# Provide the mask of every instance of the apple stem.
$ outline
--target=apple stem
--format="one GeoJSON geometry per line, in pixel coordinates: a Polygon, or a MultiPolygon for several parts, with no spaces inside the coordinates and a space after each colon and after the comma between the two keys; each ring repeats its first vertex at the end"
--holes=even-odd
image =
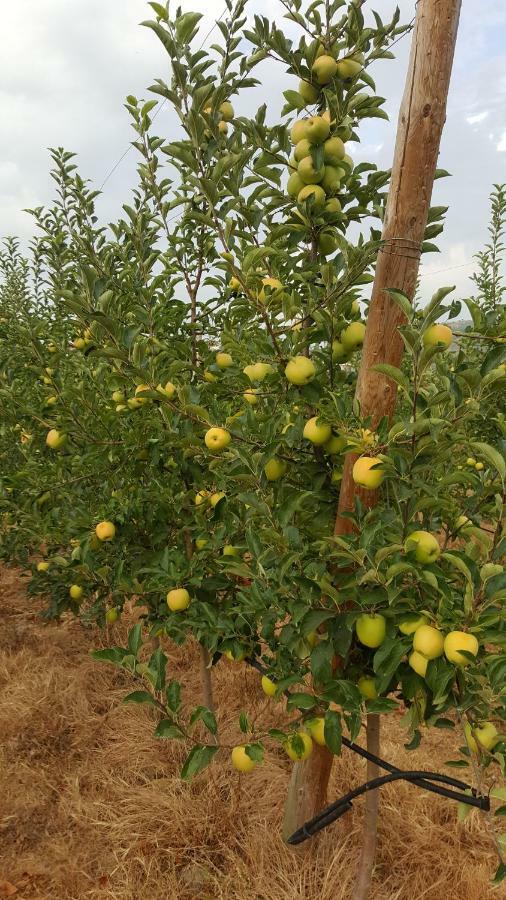
{"type": "MultiPolygon", "coordinates": [[[[379,802],[379,791],[375,789],[367,792],[365,799],[364,819],[362,829],[362,845],[361,856],[353,893],[353,900],[367,900],[370,891],[376,853],[377,839],[377,825],[379,802]]],[[[378,758],[380,752],[380,714],[369,714],[366,719],[367,741],[367,751],[378,758]]],[[[367,760],[367,781],[378,778],[379,768],[375,762],[367,760]]]]}

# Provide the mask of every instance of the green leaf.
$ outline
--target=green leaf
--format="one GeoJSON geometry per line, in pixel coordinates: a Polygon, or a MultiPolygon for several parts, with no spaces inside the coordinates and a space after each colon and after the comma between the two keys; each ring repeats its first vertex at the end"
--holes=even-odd
{"type": "Polygon", "coordinates": [[[153,706],[157,706],[156,701],[150,693],[146,691],[139,690],[132,692],[126,696],[123,700],[124,704],[125,703],[148,704],[153,706]]]}
{"type": "Polygon", "coordinates": [[[374,671],[377,676],[376,683],[377,690],[380,694],[387,688],[407,649],[407,644],[396,636],[394,637],[387,637],[375,653],[373,660],[373,667],[374,671]]]}
{"type": "Polygon", "coordinates": [[[246,733],[250,732],[250,726],[248,717],[245,712],[241,712],[239,716],[239,725],[241,732],[246,733]]]}
{"type": "Polygon", "coordinates": [[[393,301],[404,313],[408,320],[411,319],[412,313],[412,305],[410,299],[401,291],[394,289],[385,289],[383,293],[387,293],[393,301]]]}
{"type": "Polygon", "coordinates": [[[209,765],[220,748],[216,745],[203,745],[197,744],[191,750],[181,770],[181,777],[183,780],[190,781],[199,773],[209,765]]]}
{"type": "Polygon", "coordinates": [[[379,363],[372,366],[371,370],[384,375],[392,380],[408,392],[410,387],[409,379],[407,377],[401,370],[394,366],[384,363],[379,363]]]}
{"type": "Polygon", "coordinates": [[[169,708],[172,712],[177,713],[181,706],[181,686],[179,682],[172,679],[168,684],[165,691],[167,704],[169,708]]]}
{"type": "Polygon", "coordinates": [[[342,730],[341,717],[339,713],[333,710],[327,710],[325,714],[324,727],[324,739],[328,747],[334,755],[341,755],[342,739],[342,730]]]}
{"type": "Polygon", "coordinates": [[[214,735],[217,733],[217,723],[213,712],[208,708],[204,706],[200,706],[194,709],[190,717],[190,725],[194,724],[198,721],[202,721],[206,728],[214,735]]]}
{"type": "Polygon", "coordinates": [[[128,635],[128,647],[131,653],[135,658],[137,655],[139,650],[142,645],[142,627],[141,623],[137,623],[130,631],[128,635]]]}
{"type": "Polygon", "coordinates": [[[500,884],[506,877],[506,863],[501,862],[498,867],[495,874],[494,878],[492,882],[494,884],[500,884]]]}
{"type": "Polygon", "coordinates": [[[126,653],[126,649],[119,647],[114,647],[101,650],[95,650],[90,653],[91,657],[96,660],[110,663],[121,666],[124,657],[126,653]]]}
{"type": "Polygon", "coordinates": [[[303,692],[292,692],[287,701],[287,710],[290,711],[294,709],[298,709],[302,710],[306,709],[310,709],[316,706],[316,700],[314,696],[303,692]]]}
{"type": "Polygon", "coordinates": [[[188,12],[177,18],[176,23],[176,33],[178,38],[181,43],[186,43],[193,34],[199,21],[202,17],[202,14],[194,12],[188,12]]]}
{"type": "Polygon", "coordinates": [[[181,730],[171,719],[162,719],[155,730],[155,737],[164,738],[170,738],[181,739],[185,737],[184,733],[181,730]]]}

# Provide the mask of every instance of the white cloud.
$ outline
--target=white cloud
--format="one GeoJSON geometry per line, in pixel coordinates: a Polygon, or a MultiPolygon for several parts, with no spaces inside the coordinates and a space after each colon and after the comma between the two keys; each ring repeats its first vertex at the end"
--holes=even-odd
{"type": "Polygon", "coordinates": [[[472,125],[480,123],[486,119],[489,115],[488,111],[483,111],[483,112],[473,115],[466,117],[466,120],[469,125],[472,125]]]}
{"type": "Polygon", "coordinates": [[[496,148],[498,152],[506,152],[506,131],[504,131],[501,136],[496,148]]]}

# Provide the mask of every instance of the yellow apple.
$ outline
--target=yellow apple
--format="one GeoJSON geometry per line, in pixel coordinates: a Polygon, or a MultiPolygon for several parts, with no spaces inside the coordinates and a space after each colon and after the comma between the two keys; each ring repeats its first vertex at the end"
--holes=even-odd
{"type": "Polygon", "coordinates": [[[51,396],[47,398],[46,403],[47,406],[52,406],[57,404],[58,400],[59,399],[55,396],[51,396]]]}
{"type": "Polygon", "coordinates": [[[196,549],[201,550],[205,548],[209,541],[205,538],[197,538],[195,541],[196,549]]]}
{"type": "Polygon", "coordinates": [[[476,656],[479,649],[479,644],[477,639],[474,635],[460,631],[452,631],[447,634],[444,640],[444,654],[449,661],[459,666],[464,667],[470,664],[471,660],[462,654],[460,651],[464,650],[476,656]]]}
{"type": "Polygon", "coordinates": [[[81,586],[76,584],[72,584],[69,590],[69,594],[72,599],[77,602],[82,599],[84,591],[81,586]]]}
{"type": "Polygon", "coordinates": [[[311,359],[304,356],[297,356],[289,360],[285,370],[285,376],[290,383],[300,386],[308,383],[314,378],[316,371],[314,364],[311,359]]]}
{"type": "Polygon", "coordinates": [[[229,544],[225,544],[223,548],[222,555],[228,557],[232,557],[239,556],[239,549],[234,546],[229,544]]]}
{"type": "Polygon", "coordinates": [[[258,389],[253,389],[251,388],[243,392],[243,398],[248,405],[254,406],[258,404],[258,398],[256,395],[258,389]]]}
{"type": "Polygon", "coordinates": [[[471,467],[475,467],[476,463],[476,461],[474,458],[470,457],[469,456],[466,460],[466,464],[471,467]]]}
{"type": "Polygon", "coordinates": [[[160,384],[157,385],[156,390],[163,395],[171,400],[175,393],[176,389],[175,385],[169,381],[163,386],[160,384]]]}
{"type": "Polygon", "coordinates": [[[119,390],[115,390],[112,394],[112,399],[114,403],[119,404],[123,402],[124,401],[124,397],[123,392],[119,390]]]}
{"type": "Polygon", "coordinates": [[[303,181],[297,171],[295,171],[288,177],[287,188],[287,192],[292,199],[298,198],[298,196],[301,191],[305,186],[303,181]]]}
{"type": "Polygon", "coordinates": [[[428,659],[417,651],[413,651],[409,656],[408,661],[409,665],[416,673],[422,677],[425,677],[427,669],[428,663],[428,659]]]}
{"type": "Polygon", "coordinates": [[[386,635],[386,619],[380,614],[371,614],[363,613],[357,619],[355,625],[357,637],[362,644],[370,648],[378,648],[383,642],[386,635]]]}
{"type": "Polygon", "coordinates": [[[348,352],[344,346],[344,344],[336,339],[332,343],[332,357],[334,361],[336,361],[347,357],[348,352]]]}
{"type": "Polygon", "coordinates": [[[321,186],[328,196],[339,192],[341,180],[344,174],[343,170],[329,165],[325,165],[323,177],[321,180],[321,186]]]}
{"type": "Polygon", "coordinates": [[[343,142],[339,136],[332,136],[325,141],[324,146],[324,161],[326,165],[335,166],[339,165],[340,160],[342,160],[345,154],[345,147],[343,142]]]}
{"type": "Polygon", "coordinates": [[[318,417],[313,417],[304,424],[303,437],[315,445],[319,446],[325,444],[331,437],[331,426],[326,423],[319,421],[318,417]]]}
{"type": "Polygon", "coordinates": [[[359,678],[358,683],[358,688],[362,696],[366,699],[376,699],[378,696],[378,691],[377,693],[375,678],[371,676],[364,675],[359,678]]]}
{"type": "Polygon", "coordinates": [[[307,105],[313,104],[317,102],[319,95],[319,89],[309,82],[301,80],[298,87],[298,92],[302,97],[306,104],[307,105]]]}
{"type": "Polygon", "coordinates": [[[227,430],[220,427],[212,427],[206,432],[204,440],[205,440],[206,447],[214,452],[219,452],[226,448],[230,444],[231,436],[227,430]]]}
{"type": "Polygon", "coordinates": [[[184,588],[177,588],[169,591],[166,598],[167,604],[170,610],[175,612],[184,610],[190,605],[190,593],[184,588]]]}
{"type": "Polygon", "coordinates": [[[315,167],[311,156],[307,156],[300,161],[297,170],[299,175],[305,185],[312,185],[321,182],[324,176],[324,167],[317,168],[315,167]]]}
{"type": "Polygon", "coordinates": [[[423,564],[433,563],[437,560],[440,554],[440,548],[437,539],[429,532],[420,530],[416,531],[409,535],[405,543],[405,548],[406,552],[413,552],[417,561],[423,564]]]}
{"type": "Polygon", "coordinates": [[[140,398],[133,397],[127,399],[127,403],[129,408],[133,410],[137,409],[141,406],[143,402],[140,398]]]}
{"type": "Polygon", "coordinates": [[[203,374],[204,380],[208,382],[209,383],[213,383],[217,381],[218,380],[218,376],[217,376],[206,369],[203,374]]]}
{"type": "Polygon", "coordinates": [[[417,629],[423,625],[426,625],[428,621],[426,617],[422,615],[415,617],[414,618],[414,614],[411,618],[407,618],[400,622],[398,626],[399,630],[405,635],[409,636],[415,633],[417,629]]]}
{"type": "Polygon", "coordinates": [[[472,728],[469,722],[465,722],[464,729],[467,743],[471,752],[478,753],[478,745],[485,750],[492,750],[498,740],[499,735],[494,724],[490,722],[485,722],[480,725],[472,728]]]}
{"type": "Polygon", "coordinates": [[[86,345],[86,341],[84,338],[80,337],[73,340],[72,343],[75,349],[81,350],[85,349],[86,345]]]}
{"type": "Polygon", "coordinates": [[[264,473],[267,481],[276,481],[283,477],[287,468],[286,462],[276,457],[272,457],[264,466],[264,473]]]}
{"type": "Polygon", "coordinates": [[[313,146],[307,139],[302,139],[296,146],[294,152],[294,158],[297,163],[301,161],[304,158],[311,155],[311,153],[313,146]]]}
{"type": "Polygon", "coordinates": [[[338,215],[342,212],[342,208],[341,203],[337,197],[330,197],[325,204],[325,212],[330,213],[328,214],[338,215]]]}
{"type": "Polygon", "coordinates": [[[284,745],[287,754],[291,760],[295,762],[305,760],[311,755],[313,748],[313,744],[310,735],[305,732],[300,731],[295,733],[302,743],[303,747],[299,750],[294,744],[294,739],[295,735],[291,735],[287,740],[284,745]]]}
{"type": "Polygon", "coordinates": [[[210,505],[214,508],[225,496],[225,492],[221,491],[217,492],[215,492],[211,494],[210,499],[210,505]]]}
{"type": "Polygon", "coordinates": [[[378,457],[362,456],[357,459],[353,465],[352,474],[353,479],[356,484],[371,490],[377,489],[383,481],[385,473],[381,466],[381,461],[378,457]]]}
{"type": "Polygon", "coordinates": [[[135,398],[137,399],[138,403],[144,405],[150,402],[150,398],[144,397],[139,395],[151,390],[150,386],[145,384],[141,384],[136,387],[135,392],[135,398]]]}
{"type": "Polygon", "coordinates": [[[453,339],[452,330],[447,325],[439,324],[433,324],[423,333],[423,342],[425,347],[432,347],[438,345],[443,345],[446,350],[451,344],[453,339]]]}
{"type": "Polygon", "coordinates": [[[229,122],[233,120],[234,116],[234,110],[232,105],[230,101],[226,100],[221,103],[219,107],[219,111],[222,116],[224,121],[229,122]]]}
{"type": "Polygon", "coordinates": [[[413,643],[413,649],[428,659],[435,659],[439,657],[443,654],[444,646],[444,635],[436,628],[429,625],[422,625],[414,632],[413,643]]]}
{"type": "Polygon", "coordinates": [[[323,86],[328,84],[336,74],[338,70],[338,66],[336,60],[332,57],[326,54],[324,54],[315,60],[312,67],[312,71],[318,83],[323,86]]]}
{"type": "Polygon", "coordinates": [[[320,717],[316,717],[305,722],[305,724],[313,741],[320,746],[326,746],[324,735],[324,731],[325,719],[321,715],[320,717]]]}
{"type": "Polygon", "coordinates": [[[206,490],[201,490],[196,494],[195,499],[195,506],[199,506],[207,502],[210,496],[210,492],[206,490]]]}
{"type": "Polygon", "coordinates": [[[228,133],[228,124],[227,122],[223,120],[218,123],[218,128],[219,132],[225,135],[228,133]]]}
{"type": "Polygon", "coordinates": [[[475,465],[475,469],[478,471],[482,471],[484,469],[484,465],[481,461],[477,461],[475,465]]]}
{"type": "Polygon", "coordinates": [[[273,697],[276,693],[277,687],[275,683],[267,676],[263,675],[261,679],[261,686],[264,693],[269,697],[273,697]]]}
{"type": "Polygon", "coordinates": [[[290,136],[293,145],[297,145],[299,141],[308,138],[308,119],[301,119],[294,122],[291,129],[290,136]]]}
{"type": "Polygon", "coordinates": [[[314,205],[315,209],[321,209],[324,207],[326,200],[326,194],[322,187],[317,184],[305,184],[297,194],[297,202],[301,204],[308,200],[312,200],[314,205]]]}
{"type": "Polygon", "coordinates": [[[230,290],[235,291],[239,291],[241,288],[241,283],[237,277],[233,276],[232,276],[229,281],[228,287],[229,285],[230,290]]]}
{"type": "Polygon", "coordinates": [[[107,624],[113,624],[118,620],[119,616],[119,612],[117,608],[114,607],[107,610],[105,616],[107,624]]]}
{"type": "Polygon", "coordinates": [[[360,62],[352,58],[344,58],[337,61],[336,65],[337,75],[344,80],[350,79],[356,76],[362,70],[363,66],[360,62]]]}
{"type": "Polygon", "coordinates": [[[331,435],[331,437],[325,442],[324,447],[324,452],[330,455],[335,455],[341,453],[347,445],[347,440],[345,437],[338,435],[331,435]]]}
{"type": "Polygon", "coordinates": [[[47,561],[40,561],[37,565],[37,571],[41,573],[45,572],[49,569],[50,563],[47,561]]]}
{"type": "Polygon", "coordinates": [[[46,437],[46,445],[50,448],[56,450],[60,449],[65,443],[67,439],[66,434],[62,433],[55,429],[50,429],[46,437]]]}
{"type": "Polygon", "coordinates": [[[243,373],[253,382],[257,381],[259,382],[264,380],[267,375],[273,373],[274,369],[270,363],[258,362],[253,364],[248,365],[243,369],[243,373]]]}
{"type": "Polygon", "coordinates": [[[341,334],[341,342],[347,352],[351,352],[359,346],[363,344],[366,330],[366,325],[362,322],[356,321],[358,322],[353,322],[345,328],[341,334]]]}
{"type": "Polygon", "coordinates": [[[114,539],[116,531],[115,525],[110,521],[103,521],[96,525],[95,533],[99,540],[103,542],[110,541],[114,539]]]}
{"type": "Polygon", "coordinates": [[[216,363],[220,369],[225,369],[233,365],[233,360],[232,355],[226,352],[221,351],[216,354],[215,359],[216,363]]]}
{"type": "Polygon", "coordinates": [[[251,773],[255,768],[257,764],[255,760],[251,759],[246,752],[245,745],[235,746],[231,752],[231,758],[233,767],[238,771],[242,773],[251,773]]]}

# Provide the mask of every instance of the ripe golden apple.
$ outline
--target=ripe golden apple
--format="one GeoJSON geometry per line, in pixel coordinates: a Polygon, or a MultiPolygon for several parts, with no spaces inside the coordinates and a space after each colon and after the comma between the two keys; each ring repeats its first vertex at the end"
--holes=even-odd
{"type": "Polygon", "coordinates": [[[119,616],[119,612],[117,608],[113,607],[106,611],[105,617],[107,624],[113,624],[118,620],[119,616]]]}
{"type": "Polygon", "coordinates": [[[307,720],[305,724],[313,741],[320,746],[326,746],[324,735],[324,729],[325,721],[324,717],[320,716],[307,720]]]}
{"type": "Polygon", "coordinates": [[[95,533],[99,540],[103,542],[110,541],[114,539],[116,531],[115,525],[110,521],[105,521],[98,523],[95,529],[95,533]]]}
{"type": "Polygon", "coordinates": [[[338,76],[344,80],[347,80],[352,78],[359,74],[363,67],[363,65],[358,61],[352,58],[344,58],[337,61],[336,68],[338,76]]]}
{"type": "Polygon", "coordinates": [[[167,594],[166,601],[170,610],[175,612],[184,610],[190,605],[190,593],[184,588],[171,589],[167,594]]]}
{"type": "Polygon", "coordinates": [[[438,558],[440,554],[440,548],[437,539],[427,531],[420,530],[414,532],[408,536],[405,545],[406,552],[413,552],[417,561],[423,564],[427,564],[435,562],[438,558]]]}
{"type": "Polygon", "coordinates": [[[316,445],[323,445],[331,438],[331,426],[326,423],[318,421],[318,417],[312,417],[305,424],[302,436],[316,445]]]}
{"type": "Polygon", "coordinates": [[[304,139],[308,139],[308,123],[309,119],[301,119],[294,122],[291,129],[290,136],[292,144],[296,145],[299,141],[304,139]]]}
{"type": "Polygon", "coordinates": [[[306,133],[302,136],[309,140],[312,144],[318,144],[324,142],[330,134],[330,124],[321,116],[314,116],[306,119],[306,133]]]}
{"type": "Polygon", "coordinates": [[[315,60],[312,67],[312,71],[318,83],[323,86],[328,84],[337,73],[338,68],[336,60],[332,57],[326,54],[324,54],[315,60]]]}
{"type": "Polygon", "coordinates": [[[207,448],[214,452],[220,452],[230,444],[231,436],[227,430],[220,427],[212,427],[206,432],[204,440],[207,448]]]}
{"type": "Polygon", "coordinates": [[[297,356],[290,359],[285,369],[285,376],[290,383],[296,385],[301,386],[307,384],[314,378],[316,371],[314,364],[308,357],[302,356],[297,356]]]}
{"type": "Polygon", "coordinates": [[[150,386],[145,384],[141,384],[136,387],[135,392],[135,397],[137,400],[138,404],[144,405],[150,402],[150,398],[141,396],[144,392],[151,390],[150,386]]]}
{"type": "Polygon", "coordinates": [[[158,383],[156,390],[163,395],[169,399],[172,399],[176,391],[176,387],[172,382],[168,381],[164,386],[158,383]]]}
{"type": "Polygon", "coordinates": [[[358,688],[362,696],[366,699],[376,699],[378,696],[378,691],[377,693],[375,678],[371,676],[364,675],[359,678],[358,683],[358,688]]]}
{"type": "Polygon", "coordinates": [[[372,648],[378,648],[383,642],[386,635],[386,621],[383,615],[379,614],[371,614],[363,613],[357,619],[355,625],[356,633],[359,640],[363,645],[372,648]]]}
{"type": "Polygon", "coordinates": [[[478,745],[483,749],[491,751],[498,740],[498,733],[494,724],[490,722],[485,722],[478,726],[472,728],[469,722],[465,721],[464,728],[467,743],[471,752],[478,753],[478,745]]]}
{"type": "Polygon", "coordinates": [[[84,338],[80,337],[73,340],[72,343],[75,349],[82,350],[86,349],[86,341],[84,338]]]}
{"type": "Polygon", "coordinates": [[[222,555],[228,557],[234,557],[240,555],[239,549],[232,545],[226,544],[223,548],[222,555]]]}
{"type": "Polygon", "coordinates": [[[195,506],[199,506],[207,502],[209,498],[210,492],[206,490],[201,490],[196,494],[195,499],[195,506]]]}
{"type": "Polygon", "coordinates": [[[212,493],[209,499],[210,505],[214,508],[225,496],[225,492],[223,491],[218,491],[220,492],[216,492],[212,493]]]}
{"type": "Polygon", "coordinates": [[[303,747],[299,749],[295,746],[294,735],[289,736],[284,745],[287,754],[291,760],[295,762],[305,760],[311,755],[313,748],[313,744],[310,735],[305,732],[300,731],[295,733],[302,743],[303,747]]]}
{"type": "Polygon", "coordinates": [[[243,745],[233,747],[231,754],[232,766],[238,771],[242,773],[251,773],[255,768],[257,764],[255,760],[251,759],[246,752],[246,747],[243,745]]]}
{"type": "Polygon", "coordinates": [[[464,667],[470,664],[471,660],[462,654],[460,651],[464,650],[476,656],[479,649],[479,644],[477,639],[474,635],[460,631],[453,631],[448,633],[444,639],[444,654],[449,661],[459,666],[464,667]]]}
{"type": "Polygon", "coordinates": [[[319,96],[319,92],[318,88],[309,82],[301,80],[298,87],[298,92],[302,97],[306,104],[307,105],[313,104],[317,102],[319,96]]]}
{"type": "Polygon", "coordinates": [[[283,477],[287,469],[287,465],[285,461],[273,456],[264,466],[264,473],[267,481],[276,481],[283,477]]]}
{"type": "Polygon", "coordinates": [[[37,565],[37,571],[41,573],[45,572],[49,569],[50,563],[47,561],[40,561],[37,565]]]}
{"type": "Polygon", "coordinates": [[[417,629],[423,625],[426,625],[428,621],[426,617],[422,615],[415,617],[414,614],[411,618],[407,618],[400,622],[398,626],[399,630],[405,635],[409,636],[415,633],[417,629]]]}
{"type": "Polygon", "coordinates": [[[264,303],[268,300],[271,295],[279,293],[283,289],[283,285],[280,280],[274,277],[265,276],[267,277],[262,278],[262,287],[258,295],[259,300],[264,303]],[[265,288],[269,289],[266,292],[265,288]]]}
{"type": "Polygon", "coordinates": [[[347,351],[350,352],[354,350],[364,342],[366,327],[364,323],[357,321],[358,322],[353,322],[345,328],[341,334],[341,341],[347,351]]]}
{"type": "Polygon", "coordinates": [[[309,185],[304,185],[297,195],[297,202],[301,204],[309,199],[313,201],[314,207],[317,211],[324,208],[326,200],[326,194],[322,187],[317,184],[307,184],[309,185]]]}
{"type": "Polygon", "coordinates": [[[66,443],[67,437],[65,433],[61,433],[55,429],[50,429],[46,437],[46,445],[50,448],[54,450],[58,450],[66,443]]]}
{"type": "Polygon", "coordinates": [[[451,345],[453,337],[451,328],[446,325],[440,324],[433,324],[423,333],[423,344],[427,347],[432,347],[441,344],[446,349],[451,345]]]}
{"type": "Polygon", "coordinates": [[[324,174],[324,167],[316,168],[311,156],[306,156],[299,162],[297,171],[304,184],[316,184],[322,181],[324,174]]]}
{"type": "Polygon", "coordinates": [[[243,369],[243,373],[253,382],[260,382],[264,380],[267,375],[273,373],[275,370],[271,364],[262,362],[258,362],[253,364],[248,365],[243,369]]]}
{"type": "Polygon", "coordinates": [[[422,625],[414,632],[413,643],[413,649],[428,659],[435,659],[439,657],[443,654],[444,646],[444,635],[436,628],[429,625],[422,625]]]}
{"type": "Polygon", "coordinates": [[[277,687],[275,683],[267,676],[263,675],[261,679],[261,686],[263,691],[267,696],[272,697],[276,694],[277,687]]]}
{"type": "Polygon", "coordinates": [[[381,466],[381,461],[378,457],[362,456],[355,461],[352,471],[352,476],[355,483],[370,490],[374,490],[378,488],[383,481],[385,473],[381,466]]]}
{"type": "Polygon", "coordinates": [[[228,123],[223,120],[218,123],[218,131],[223,134],[226,135],[228,134],[228,129],[229,131],[228,123]]]}
{"type": "Polygon", "coordinates": [[[233,359],[230,353],[224,352],[217,352],[215,359],[216,363],[220,369],[225,369],[233,365],[233,359]]]}
{"type": "Polygon", "coordinates": [[[298,164],[302,159],[311,155],[313,145],[306,139],[302,139],[295,147],[294,152],[294,157],[298,164]]]}
{"type": "Polygon", "coordinates": [[[478,471],[482,471],[484,469],[484,465],[481,461],[477,461],[475,465],[475,469],[478,471]]]}
{"type": "Polygon", "coordinates": [[[290,175],[287,184],[287,192],[291,198],[297,198],[301,190],[305,187],[304,183],[297,170],[290,175]]]}
{"type": "Polygon", "coordinates": [[[345,152],[345,147],[343,142],[340,137],[334,135],[326,140],[324,144],[324,161],[326,165],[337,167],[339,166],[339,162],[344,158],[345,152]]]}
{"type": "Polygon", "coordinates": [[[47,398],[46,403],[47,406],[52,406],[57,404],[58,400],[59,399],[55,396],[51,396],[47,398]]]}
{"type": "Polygon", "coordinates": [[[77,602],[82,599],[84,591],[81,586],[76,584],[72,584],[69,590],[69,594],[72,599],[77,602]]]}
{"type": "Polygon", "coordinates": [[[427,667],[428,665],[428,659],[417,651],[413,651],[409,656],[408,661],[409,665],[416,673],[422,677],[426,676],[427,667]]]}
{"type": "Polygon", "coordinates": [[[225,122],[229,122],[233,120],[234,116],[234,110],[231,101],[224,101],[219,105],[219,110],[225,122]]]}

